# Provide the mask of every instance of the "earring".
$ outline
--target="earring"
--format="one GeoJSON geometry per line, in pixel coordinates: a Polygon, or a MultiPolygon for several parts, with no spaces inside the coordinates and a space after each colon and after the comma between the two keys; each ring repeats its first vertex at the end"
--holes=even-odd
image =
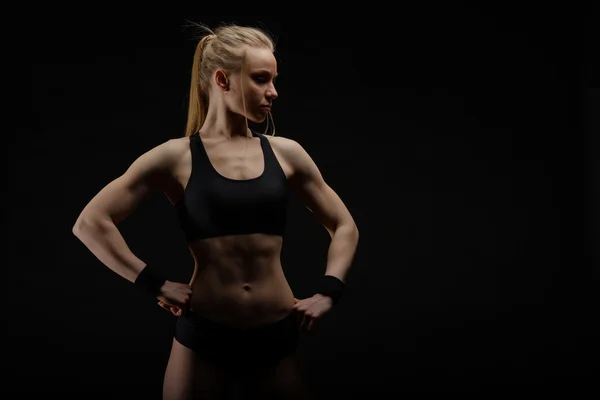
{"type": "MultiPolygon", "coordinates": [[[[273,117],[270,111],[268,114],[268,118],[269,116],[271,120],[271,136],[275,136],[276,131],[273,117]]],[[[266,130],[265,131],[266,133],[266,130]]]]}
{"type": "Polygon", "coordinates": [[[263,134],[264,135],[266,135],[268,130],[269,124],[269,120],[271,115],[270,110],[267,114],[266,122],[266,126],[264,131],[263,134]]]}

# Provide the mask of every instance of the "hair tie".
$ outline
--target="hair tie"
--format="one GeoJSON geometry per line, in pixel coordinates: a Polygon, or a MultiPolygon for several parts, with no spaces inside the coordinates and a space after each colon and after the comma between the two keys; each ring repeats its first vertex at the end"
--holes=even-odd
{"type": "Polygon", "coordinates": [[[208,34],[201,39],[198,44],[200,49],[203,50],[209,42],[215,38],[216,38],[216,34],[208,34]]]}

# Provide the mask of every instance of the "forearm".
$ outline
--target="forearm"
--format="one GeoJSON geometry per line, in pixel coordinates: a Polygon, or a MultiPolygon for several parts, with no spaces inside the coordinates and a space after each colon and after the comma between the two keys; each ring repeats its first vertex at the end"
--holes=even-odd
{"type": "Polygon", "coordinates": [[[144,262],[135,256],[129,248],[115,224],[109,220],[91,219],[80,218],[73,229],[75,235],[98,259],[110,269],[122,277],[133,283],[141,270],[147,265],[144,262]]]}
{"type": "Polygon", "coordinates": [[[359,236],[357,228],[354,224],[341,224],[333,233],[331,241],[328,249],[327,264],[325,275],[332,275],[344,282],[353,261],[358,243],[359,236]]]}

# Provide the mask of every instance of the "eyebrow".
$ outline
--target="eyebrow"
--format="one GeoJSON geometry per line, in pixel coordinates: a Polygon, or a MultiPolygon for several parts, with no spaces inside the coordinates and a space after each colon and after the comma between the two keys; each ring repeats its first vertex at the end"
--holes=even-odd
{"type": "MultiPolygon", "coordinates": [[[[271,72],[269,70],[263,69],[259,69],[252,72],[255,73],[266,73],[270,75],[271,75],[271,72]]],[[[276,74],[272,77],[276,78],[279,74],[278,73],[274,73],[276,74]]]]}

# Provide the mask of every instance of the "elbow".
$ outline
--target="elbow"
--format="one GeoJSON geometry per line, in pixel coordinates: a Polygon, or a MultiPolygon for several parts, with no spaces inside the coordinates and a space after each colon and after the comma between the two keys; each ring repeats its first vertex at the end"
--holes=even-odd
{"type": "Polygon", "coordinates": [[[359,231],[357,226],[355,222],[354,221],[350,221],[348,224],[348,231],[351,232],[350,234],[353,239],[355,244],[358,244],[359,238],[359,231]]]}
{"type": "Polygon", "coordinates": [[[87,213],[82,213],[77,219],[74,224],[72,228],[72,232],[76,237],[81,239],[83,235],[91,229],[95,229],[99,227],[102,223],[102,218],[95,216],[88,215],[87,213]]]}
{"type": "Polygon", "coordinates": [[[354,221],[349,221],[347,222],[338,224],[334,230],[333,228],[333,232],[340,230],[348,234],[353,236],[358,240],[359,233],[358,228],[354,221]]]}
{"type": "Polygon", "coordinates": [[[81,237],[86,228],[86,226],[90,225],[83,215],[80,215],[77,219],[72,228],[72,234],[78,238],[82,238],[81,237]]]}
{"type": "Polygon", "coordinates": [[[359,233],[357,225],[354,219],[352,218],[348,218],[348,219],[344,221],[339,225],[346,227],[347,230],[352,232],[352,233],[358,237],[359,233]]]}
{"type": "Polygon", "coordinates": [[[82,214],[80,214],[80,215],[77,219],[72,227],[72,233],[77,237],[80,235],[82,228],[83,223],[82,214]]]}
{"type": "Polygon", "coordinates": [[[359,236],[359,231],[357,226],[354,222],[353,224],[353,229],[356,241],[358,242],[359,236]]]}

